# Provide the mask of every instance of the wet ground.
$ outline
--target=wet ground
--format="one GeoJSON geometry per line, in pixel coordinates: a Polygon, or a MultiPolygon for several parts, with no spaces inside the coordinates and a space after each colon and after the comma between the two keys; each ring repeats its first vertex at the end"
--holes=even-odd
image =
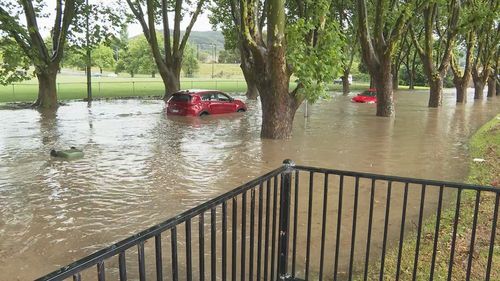
{"type": "Polygon", "coordinates": [[[202,118],[169,118],[164,115],[162,101],[135,100],[95,102],[89,109],[84,102],[74,102],[60,108],[56,115],[43,115],[33,110],[0,110],[0,270],[0,280],[27,280],[35,278],[202,202],[277,167],[286,158],[292,158],[298,164],[413,177],[463,182],[467,174],[467,139],[479,127],[499,112],[500,103],[498,99],[471,102],[465,105],[455,105],[453,92],[446,93],[443,108],[430,110],[427,106],[428,94],[421,92],[396,94],[396,119],[374,117],[375,104],[352,104],[349,97],[333,94],[331,99],[309,106],[310,117],[304,118],[303,107],[296,113],[293,139],[277,141],[260,139],[260,104],[248,101],[248,113],[202,118]],[[48,155],[51,148],[62,149],[75,146],[84,150],[84,159],[71,161],[55,160],[48,155]]]}

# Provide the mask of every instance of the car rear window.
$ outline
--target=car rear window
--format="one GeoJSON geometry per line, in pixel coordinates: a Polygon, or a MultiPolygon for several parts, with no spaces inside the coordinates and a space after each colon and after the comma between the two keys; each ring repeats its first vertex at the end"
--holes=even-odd
{"type": "Polygon", "coordinates": [[[170,101],[175,102],[189,102],[191,100],[191,96],[187,94],[175,93],[172,97],[170,101]]]}

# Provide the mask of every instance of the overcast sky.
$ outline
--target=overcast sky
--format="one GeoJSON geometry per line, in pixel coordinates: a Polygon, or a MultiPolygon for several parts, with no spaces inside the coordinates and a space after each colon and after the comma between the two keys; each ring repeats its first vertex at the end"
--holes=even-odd
{"type": "MultiPolygon", "coordinates": [[[[208,10],[207,9],[204,13],[199,15],[197,20],[193,28],[194,31],[208,31],[213,30],[209,22],[207,14],[208,10]]],[[[49,36],[51,26],[53,26],[54,18],[49,16],[48,18],[38,18],[38,23],[42,36],[45,37],[49,36]]],[[[142,29],[139,23],[134,22],[128,26],[128,32],[130,37],[142,34],[142,29]]],[[[47,5],[47,10],[50,15],[55,15],[55,1],[49,0],[44,1],[47,5]]],[[[181,22],[181,29],[184,30],[188,25],[191,17],[187,17],[186,19],[181,22]]],[[[89,3],[105,3],[111,0],[89,0],[89,3]]],[[[172,13],[172,16],[169,16],[170,22],[170,26],[173,27],[173,19],[174,17],[172,13]]],[[[161,26],[157,26],[157,28],[161,29],[161,26]]]]}

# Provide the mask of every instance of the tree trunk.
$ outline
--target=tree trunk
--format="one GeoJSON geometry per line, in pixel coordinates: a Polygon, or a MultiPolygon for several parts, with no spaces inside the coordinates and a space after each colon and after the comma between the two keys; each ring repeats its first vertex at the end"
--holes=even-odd
{"type": "Polygon", "coordinates": [[[130,72],[131,78],[134,78],[134,72],[132,71],[130,72]]]}
{"type": "Polygon", "coordinates": [[[156,74],[156,72],[154,71],[151,72],[152,78],[155,78],[156,74]]]}
{"type": "Polygon", "coordinates": [[[174,66],[170,68],[174,71],[170,71],[167,67],[159,67],[159,72],[164,84],[165,92],[163,98],[163,100],[167,101],[172,95],[174,93],[179,91],[180,89],[180,74],[181,70],[180,63],[179,63],[174,66]]]}
{"type": "Polygon", "coordinates": [[[415,89],[415,85],[414,78],[415,75],[413,71],[411,71],[409,75],[409,88],[410,90],[414,90],[415,89]]]}
{"type": "Polygon", "coordinates": [[[99,66],[100,72],[101,75],[103,73],[103,69],[100,67],[99,66]]]}
{"type": "Polygon", "coordinates": [[[393,84],[392,86],[393,78],[392,80],[391,62],[390,55],[389,57],[383,57],[381,63],[380,71],[376,75],[374,78],[374,84],[377,90],[377,111],[376,115],[384,117],[391,117],[395,115],[395,112],[393,98],[393,84]]]}
{"type": "Polygon", "coordinates": [[[253,100],[257,100],[257,99],[259,95],[259,91],[257,85],[249,67],[245,62],[247,58],[242,55],[241,58],[242,59],[242,63],[240,65],[240,69],[241,67],[246,82],[247,88],[246,95],[247,99],[253,100]]]}
{"type": "Polygon", "coordinates": [[[393,90],[398,90],[399,88],[399,71],[395,69],[392,74],[392,80],[393,90]]]}
{"type": "Polygon", "coordinates": [[[247,88],[246,94],[247,99],[253,100],[257,100],[257,99],[259,95],[259,91],[257,86],[256,83],[249,81],[251,80],[246,80],[247,88]]]}
{"type": "Polygon", "coordinates": [[[456,90],[456,102],[459,103],[466,103],[467,101],[467,93],[469,80],[468,79],[464,79],[459,77],[455,77],[453,80],[456,90]]]}
{"type": "Polygon", "coordinates": [[[349,71],[344,71],[344,75],[342,76],[343,94],[344,95],[348,95],[350,91],[349,75],[349,71]]]}
{"type": "MultiPolygon", "coordinates": [[[[284,139],[292,137],[293,121],[298,105],[294,95],[289,93],[289,76],[287,72],[286,64],[285,49],[279,46],[272,46],[269,51],[266,64],[268,69],[266,77],[262,77],[258,81],[262,107],[262,117],[261,138],[276,139],[284,139]]],[[[255,64],[254,69],[262,68],[255,64]]]]}
{"type": "Polygon", "coordinates": [[[488,79],[488,90],[487,97],[492,97],[496,95],[496,80],[494,75],[490,75],[488,79]]]}
{"type": "Polygon", "coordinates": [[[438,107],[442,105],[443,87],[443,79],[440,74],[437,74],[433,75],[429,82],[430,86],[430,94],[428,106],[431,107],[438,107]]]}
{"type": "Polygon", "coordinates": [[[499,96],[500,96],[500,79],[496,78],[495,81],[496,79],[496,95],[499,96]]]}
{"type": "Polygon", "coordinates": [[[261,137],[271,139],[283,139],[290,138],[292,134],[294,116],[297,109],[294,105],[293,100],[289,97],[288,88],[280,87],[280,81],[272,81],[270,85],[264,89],[260,87],[262,111],[262,118],[261,137]]]}
{"type": "Polygon", "coordinates": [[[475,90],[474,95],[474,99],[483,99],[484,93],[483,94],[485,85],[482,81],[474,81],[474,88],[475,90]]]}
{"type": "Polygon", "coordinates": [[[57,74],[57,67],[51,66],[42,70],[38,70],[36,75],[39,83],[38,97],[34,105],[35,106],[44,109],[54,109],[58,107],[57,96],[57,86],[56,82],[57,74]]]}

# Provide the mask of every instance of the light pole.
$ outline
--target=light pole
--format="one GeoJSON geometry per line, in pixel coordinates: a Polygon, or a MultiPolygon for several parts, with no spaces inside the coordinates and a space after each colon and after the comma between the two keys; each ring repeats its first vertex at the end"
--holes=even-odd
{"type": "Polygon", "coordinates": [[[215,55],[216,57],[215,52],[216,54],[215,48],[216,48],[214,43],[212,43],[213,56],[212,63],[212,80],[214,77],[214,71],[215,55]]]}
{"type": "Polygon", "coordinates": [[[89,15],[90,11],[88,3],[88,0],[86,0],[87,15],[86,16],[86,64],[87,84],[87,96],[88,104],[90,105],[92,101],[92,94],[91,73],[91,53],[89,43],[89,15]]]}

